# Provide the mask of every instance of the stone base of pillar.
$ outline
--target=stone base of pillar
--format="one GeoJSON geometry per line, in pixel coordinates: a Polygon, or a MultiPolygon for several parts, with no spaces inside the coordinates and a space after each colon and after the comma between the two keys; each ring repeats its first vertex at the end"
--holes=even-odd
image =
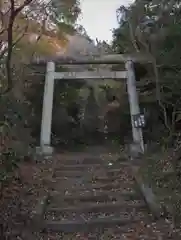
{"type": "Polygon", "coordinates": [[[132,144],[128,144],[126,148],[127,151],[126,151],[130,159],[131,160],[135,160],[140,159],[143,154],[143,152],[141,148],[140,144],[136,143],[130,143],[132,144]]]}
{"type": "Polygon", "coordinates": [[[36,154],[37,156],[41,156],[45,158],[51,158],[53,154],[54,150],[55,149],[51,146],[47,145],[42,145],[44,146],[40,146],[36,147],[36,154]]]}

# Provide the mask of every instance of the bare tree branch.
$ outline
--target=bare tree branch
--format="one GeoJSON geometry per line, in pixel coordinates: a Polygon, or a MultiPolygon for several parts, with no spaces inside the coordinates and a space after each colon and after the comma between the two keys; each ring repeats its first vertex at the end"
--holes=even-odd
{"type": "Polygon", "coordinates": [[[3,93],[4,94],[8,93],[13,88],[13,84],[11,70],[11,64],[12,54],[13,48],[16,43],[14,45],[13,40],[13,26],[16,18],[19,13],[23,10],[25,6],[29,5],[33,0],[25,0],[25,1],[19,8],[15,9],[15,2],[14,0],[10,0],[11,5],[10,8],[10,14],[8,26],[7,31],[8,48],[7,51],[6,67],[7,79],[7,87],[3,93]]]}

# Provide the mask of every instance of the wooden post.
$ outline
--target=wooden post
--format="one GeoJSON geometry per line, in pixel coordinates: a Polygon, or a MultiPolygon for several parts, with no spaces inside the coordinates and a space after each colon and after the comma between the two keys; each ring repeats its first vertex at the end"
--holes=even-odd
{"type": "Polygon", "coordinates": [[[53,102],[54,84],[54,78],[55,66],[54,62],[48,62],[47,65],[45,80],[44,92],[43,107],[42,116],[41,131],[40,142],[41,150],[45,153],[51,153],[52,150],[51,145],[51,135],[52,115],[53,102]]]}
{"type": "Polygon", "coordinates": [[[133,120],[133,115],[140,114],[140,111],[138,97],[136,87],[136,82],[134,70],[133,62],[130,60],[126,62],[127,78],[127,88],[129,101],[130,109],[131,120],[132,128],[133,143],[135,144],[139,144],[140,148],[141,151],[144,152],[144,146],[142,130],[141,128],[135,128],[133,120]]]}

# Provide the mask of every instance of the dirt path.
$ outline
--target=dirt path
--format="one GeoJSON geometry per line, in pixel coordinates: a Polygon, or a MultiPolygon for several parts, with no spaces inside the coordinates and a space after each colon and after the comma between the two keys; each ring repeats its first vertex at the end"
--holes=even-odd
{"type": "Polygon", "coordinates": [[[106,240],[117,239],[125,239],[129,240],[144,239],[155,239],[159,240],[176,239],[180,239],[168,223],[163,219],[155,221],[149,212],[147,207],[135,184],[129,163],[123,159],[115,160],[120,156],[114,151],[110,154],[108,149],[102,148],[90,148],[86,151],[81,153],[73,153],[59,154],[55,156],[52,164],[54,167],[52,171],[53,175],[50,174],[50,167],[44,167],[44,175],[47,170],[49,175],[44,178],[40,185],[43,183],[46,187],[39,197],[39,202],[37,210],[36,218],[31,219],[22,232],[17,236],[13,238],[3,238],[5,239],[44,240],[65,239],[69,240],[84,239],[89,239],[93,240],[102,239],[106,240]]]}

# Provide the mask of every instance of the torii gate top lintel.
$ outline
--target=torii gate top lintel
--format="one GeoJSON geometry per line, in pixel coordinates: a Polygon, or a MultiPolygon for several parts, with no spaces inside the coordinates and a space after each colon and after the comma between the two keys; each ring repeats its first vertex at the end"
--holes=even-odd
{"type": "Polygon", "coordinates": [[[60,56],[44,58],[37,58],[32,61],[31,64],[36,65],[46,64],[48,62],[54,62],[55,64],[64,65],[87,65],[92,64],[90,65],[103,64],[117,64],[124,63],[128,61],[143,63],[150,63],[152,62],[152,58],[149,54],[145,54],[136,53],[132,54],[111,54],[99,56],[94,56],[96,55],[90,56],[73,57],[71,56],[60,56]]]}

